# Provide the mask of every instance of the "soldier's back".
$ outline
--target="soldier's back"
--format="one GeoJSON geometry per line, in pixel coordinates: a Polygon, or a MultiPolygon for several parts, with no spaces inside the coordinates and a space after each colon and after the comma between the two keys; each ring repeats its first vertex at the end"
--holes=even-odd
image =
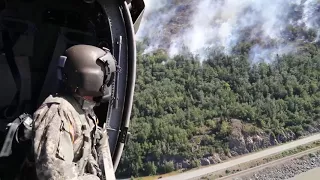
{"type": "MultiPolygon", "coordinates": [[[[87,163],[87,160],[91,153],[91,147],[90,130],[95,125],[87,121],[84,113],[73,97],[63,96],[57,95],[55,96],[49,95],[34,114],[34,120],[33,131],[34,135],[33,140],[33,157],[34,165],[38,179],[69,179],[76,178],[85,174],[85,167],[87,163]]],[[[98,178],[94,176],[93,179],[98,178]]]]}

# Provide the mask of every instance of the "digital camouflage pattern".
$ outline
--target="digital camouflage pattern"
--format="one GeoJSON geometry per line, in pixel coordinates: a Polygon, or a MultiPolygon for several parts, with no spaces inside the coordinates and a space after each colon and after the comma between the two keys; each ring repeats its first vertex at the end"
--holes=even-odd
{"type": "Polygon", "coordinates": [[[97,124],[96,119],[83,111],[78,103],[71,97],[55,97],[50,95],[34,114],[34,138],[33,147],[37,178],[41,180],[63,179],[78,180],[98,180],[102,177],[101,170],[97,162],[98,156],[96,149],[96,144],[101,132],[97,128],[97,124]]]}

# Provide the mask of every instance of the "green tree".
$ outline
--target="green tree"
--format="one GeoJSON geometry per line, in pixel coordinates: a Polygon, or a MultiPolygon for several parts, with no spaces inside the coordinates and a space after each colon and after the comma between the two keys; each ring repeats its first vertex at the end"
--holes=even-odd
{"type": "Polygon", "coordinates": [[[147,162],[145,165],[145,171],[147,174],[148,175],[156,175],[157,171],[157,167],[155,166],[154,162],[147,162]]]}

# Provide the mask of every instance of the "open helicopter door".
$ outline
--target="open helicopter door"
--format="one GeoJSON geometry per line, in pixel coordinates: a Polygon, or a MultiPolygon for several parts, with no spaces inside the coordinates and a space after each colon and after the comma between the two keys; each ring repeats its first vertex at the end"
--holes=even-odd
{"type": "MultiPolygon", "coordinates": [[[[32,113],[36,108],[39,102],[41,103],[45,97],[54,92],[51,82],[50,67],[54,73],[58,65],[55,61],[56,57],[66,49],[71,46],[77,44],[85,44],[109,48],[117,61],[118,71],[113,86],[112,98],[111,102],[103,103],[94,110],[102,125],[106,121],[108,131],[110,148],[115,172],[119,163],[127,138],[132,105],[136,74],[136,47],[134,35],[138,30],[145,5],[143,0],[35,0],[8,0],[4,5],[0,3],[1,13],[5,11],[9,13],[10,18],[24,22],[30,22],[34,41],[24,41],[27,42],[33,42],[33,46],[29,44],[33,48],[30,58],[30,62],[32,89],[31,109],[29,113],[32,113]]],[[[23,47],[18,49],[23,51],[23,47]]],[[[14,86],[12,82],[9,86],[14,86]]]]}
{"type": "MultiPolygon", "coordinates": [[[[109,20],[112,44],[112,53],[115,57],[118,64],[117,64],[120,69],[117,73],[116,79],[114,85],[113,102],[108,104],[108,109],[106,119],[109,138],[110,149],[112,153],[114,169],[116,171],[118,165],[127,139],[129,125],[133,99],[136,75],[136,45],[134,36],[139,26],[144,8],[144,4],[143,0],[123,1],[120,4],[118,0],[97,0],[97,2],[101,4],[109,20]],[[136,25],[134,28],[134,21],[136,25]]],[[[99,114],[99,110],[97,110],[97,114],[99,114]]]]}

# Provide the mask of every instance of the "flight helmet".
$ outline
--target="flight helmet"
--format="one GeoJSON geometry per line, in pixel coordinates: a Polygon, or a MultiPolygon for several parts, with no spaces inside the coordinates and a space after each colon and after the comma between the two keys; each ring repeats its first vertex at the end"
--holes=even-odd
{"type": "Polygon", "coordinates": [[[114,81],[116,70],[116,61],[114,57],[109,50],[110,49],[104,48],[102,49],[94,46],[88,45],[76,45],[71,47],[66,50],[65,55],[60,57],[60,63],[62,59],[64,65],[61,69],[61,79],[63,83],[64,87],[73,93],[81,97],[91,97],[95,102],[107,101],[111,99],[112,84],[114,81]]]}

